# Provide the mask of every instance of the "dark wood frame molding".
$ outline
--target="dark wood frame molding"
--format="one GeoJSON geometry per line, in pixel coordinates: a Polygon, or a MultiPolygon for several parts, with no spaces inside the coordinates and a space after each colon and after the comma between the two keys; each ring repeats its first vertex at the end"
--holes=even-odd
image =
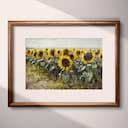
{"type": "Polygon", "coordinates": [[[25,107],[32,106],[30,107],[41,106],[60,106],[65,107],[63,106],[76,107],[114,107],[118,107],[120,103],[120,88],[119,86],[120,82],[120,78],[119,73],[120,75],[120,68],[119,70],[120,64],[120,56],[119,58],[120,54],[120,45],[120,21],[8,21],[8,106],[11,107],[25,107]],[[38,103],[32,102],[16,102],[14,101],[13,82],[13,50],[14,46],[13,41],[14,33],[13,28],[16,26],[115,26],[115,50],[116,48],[115,55],[115,61],[116,67],[115,72],[116,76],[115,81],[116,86],[115,89],[115,102],[90,102],[78,102],[80,103],[72,102],[36,102],[38,103]]]}

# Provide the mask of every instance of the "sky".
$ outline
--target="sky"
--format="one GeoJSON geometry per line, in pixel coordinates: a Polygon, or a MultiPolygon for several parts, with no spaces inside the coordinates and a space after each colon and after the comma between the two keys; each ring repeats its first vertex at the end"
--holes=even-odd
{"type": "Polygon", "coordinates": [[[36,49],[40,48],[38,49],[43,48],[102,48],[102,38],[26,38],[25,41],[26,48],[38,48],[36,49]]]}

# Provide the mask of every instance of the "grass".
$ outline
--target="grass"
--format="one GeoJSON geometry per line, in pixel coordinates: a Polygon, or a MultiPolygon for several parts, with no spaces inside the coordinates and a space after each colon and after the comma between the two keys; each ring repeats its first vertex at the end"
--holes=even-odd
{"type": "Polygon", "coordinates": [[[95,83],[95,87],[94,84],[90,83],[86,84],[81,81],[75,81],[73,80],[69,83],[71,84],[66,84],[60,79],[54,80],[53,77],[54,79],[54,74],[50,74],[50,76],[47,72],[46,69],[38,67],[37,65],[37,67],[28,63],[26,65],[26,89],[102,89],[102,82],[95,83]]]}

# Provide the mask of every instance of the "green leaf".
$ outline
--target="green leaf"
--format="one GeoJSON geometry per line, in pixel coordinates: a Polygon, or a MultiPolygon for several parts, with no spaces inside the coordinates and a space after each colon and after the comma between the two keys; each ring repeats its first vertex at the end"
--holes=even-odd
{"type": "Polygon", "coordinates": [[[42,67],[43,67],[47,64],[45,62],[41,62],[38,64],[42,67]]]}
{"type": "Polygon", "coordinates": [[[54,62],[54,58],[50,58],[49,62],[50,60],[50,64],[52,62],[54,62]]]}
{"type": "Polygon", "coordinates": [[[56,63],[58,63],[58,58],[55,58],[54,61],[56,63]]]}
{"type": "Polygon", "coordinates": [[[31,64],[35,64],[36,61],[34,60],[35,61],[31,61],[31,64]]]}
{"type": "Polygon", "coordinates": [[[30,64],[33,60],[33,58],[29,58],[29,59],[30,64]]]}
{"type": "Polygon", "coordinates": [[[45,69],[48,69],[49,65],[49,64],[48,62],[45,66],[45,69]]]}
{"type": "Polygon", "coordinates": [[[43,59],[39,59],[38,58],[37,63],[44,61],[43,59]]]}
{"type": "Polygon", "coordinates": [[[49,69],[49,71],[53,71],[56,67],[55,66],[51,66],[49,69]]]}
{"type": "Polygon", "coordinates": [[[83,79],[88,82],[90,82],[91,81],[93,77],[93,73],[91,72],[84,72],[81,77],[81,79],[83,79]]]}
{"type": "Polygon", "coordinates": [[[78,72],[81,72],[85,70],[86,66],[82,66],[82,64],[78,70],[78,72]]]}
{"type": "Polygon", "coordinates": [[[35,63],[36,67],[38,64],[36,61],[35,63]]]}
{"type": "Polygon", "coordinates": [[[93,67],[91,68],[96,69],[97,68],[97,64],[95,64],[91,66],[93,67]]]}
{"type": "Polygon", "coordinates": [[[64,74],[63,73],[62,78],[64,82],[64,83],[68,83],[70,80],[70,76],[68,74],[64,74]]]}
{"type": "Polygon", "coordinates": [[[72,74],[75,72],[72,70],[68,71],[72,74]]]}
{"type": "Polygon", "coordinates": [[[91,64],[87,64],[88,67],[93,66],[91,64]]]}
{"type": "Polygon", "coordinates": [[[88,71],[88,72],[92,70],[92,65],[91,64],[87,64],[86,70],[88,71]]]}

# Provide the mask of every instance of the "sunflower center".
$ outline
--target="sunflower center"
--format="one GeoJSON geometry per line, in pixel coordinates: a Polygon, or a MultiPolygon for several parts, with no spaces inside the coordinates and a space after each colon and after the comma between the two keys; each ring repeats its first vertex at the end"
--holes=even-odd
{"type": "Polygon", "coordinates": [[[62,64],[64,67],[68,67],[70,64],[69,60],[68,59],[64,59],[62,60],[62,64]]]}
{"type": "Polygon", "coordinates": [[[28,50],[28,55],[30,52],[30,50],[28,50]]]}
{"type": "Polygon", "coordinates": [[[92,54],[90,53],[88,53],[84,55],[84,59],[87,60],[91,60],[92,58],[92,54]]]}
{"type": "Polygon", "coordinates": [[[73,60],[74,59],[74,55],[72,54],[70,54],[70,58],[73,60]]]}
{"type": "Polygon", "coordinates": [[[51,50],[50,54],[53,56],[54,56],[54,50],[51,50]]]}
{"type": "Polygon", "coordinates": [[[60,52],[61,51],[58,51],[58,55],[60,52]]]}
{"type": "Polygon", "coordinates": [[[39,52],[39,57],[42,57],[43,56],[43,52],[39,52]]]}
{"type": "Polygon", "coordinates": [[[77,51],[77,55],[79,56],[80,55],[80,51],[77,51]]]}
{"type": "Polygon", "coordinates": [[[35,51],[34,55],[35,57],[37,53],[35,51]]]}
{"type": "Polygon", "coordinates": [[[64,55],[68,55],[68,49],[65,49],[64,51],[64,55]]]}

